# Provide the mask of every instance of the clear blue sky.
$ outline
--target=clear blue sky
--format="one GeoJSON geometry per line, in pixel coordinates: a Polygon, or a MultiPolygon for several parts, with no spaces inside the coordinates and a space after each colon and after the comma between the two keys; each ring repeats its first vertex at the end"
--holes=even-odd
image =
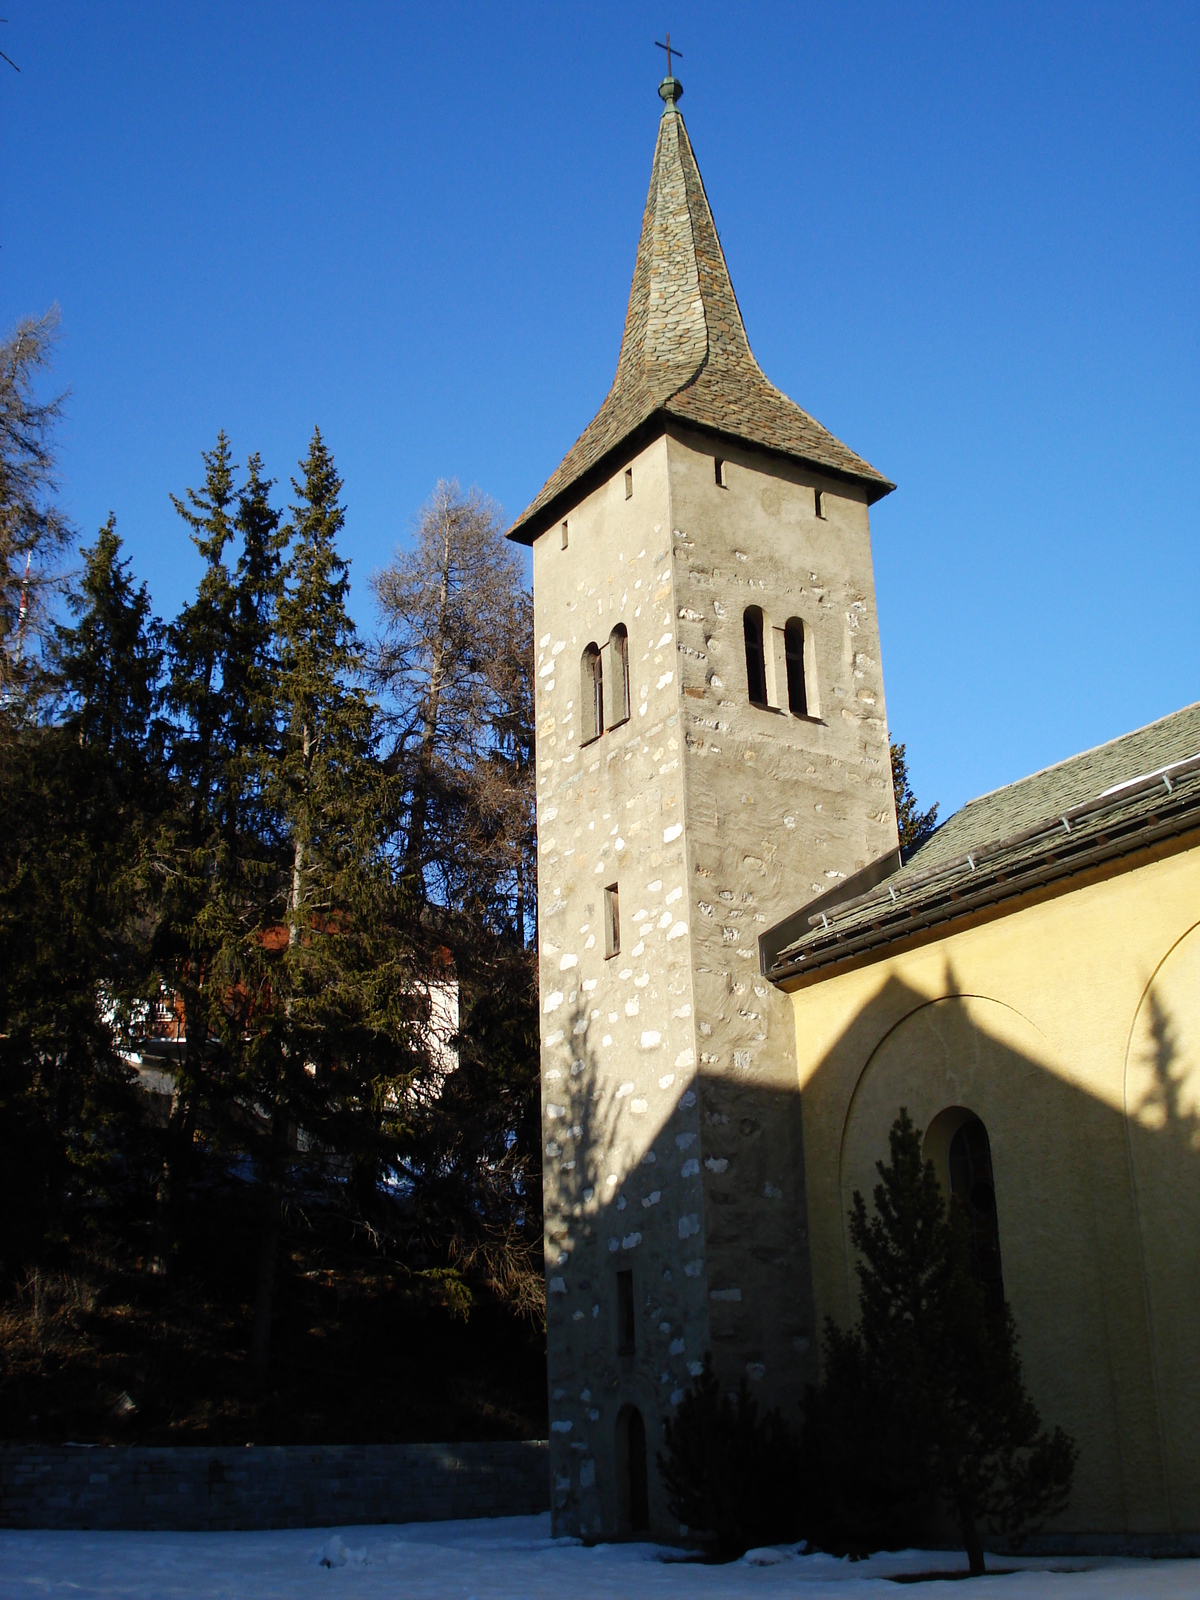
{"type": "Polygon", "coordinates": [[[175,612],[198,568],[167,494],[199,480],[199,455],[224,425],[240,461],[254,448],[284,481],[318,421],[344,474],[357,616],[371,625],[367,575],[385,561],[439,475],[479,484],[514,515],[530,500],[600,404],[614,370],[656,129],[663,28],[682,46],[685,114],[757,357],[774,382],[900,485],[872,514],[889,720],[907,744],[918,794],[951,808],[966,798],[1200,698],[1200,317],[1200,6],[1011,4],[566,5],[83,4],[11,0],[0,45],[22,68],[0,76],[0,313],[5,324],[58,301],[64,320],[57,375],[72,391],[63,447],[64,499],[85,536],[112,510],[160,613],[175,612]]]}

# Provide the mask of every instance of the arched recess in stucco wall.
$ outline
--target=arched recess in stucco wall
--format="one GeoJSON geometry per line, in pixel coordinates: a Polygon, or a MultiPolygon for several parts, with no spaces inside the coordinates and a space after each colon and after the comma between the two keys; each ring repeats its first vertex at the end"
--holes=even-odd
{"type": "Polygon", "coordinates": [[[1137,1217],[1139,1247],[1152,1340],[1172,1524],[1177,1529],[1200,1527],[1200,1380],[1197,1376],[1197,1327],[1200,1320],[1200,926],[1193,927],[1171,947],[1146,985],[1129,1034],[1124,1077],[1125,1126],[1137,1217]]]}
{"type": "Polygon", "coordinates": [[[1122,1171],[1120,1116],[1079,1089],[1041,1031],[1013,1007],[983,995],[952,994],[918,1006],[892,1028],[865,1062],[850,1099],[841,1142],[839,1183],[849,1306],[857,1307],[857,1286],[846,1218],[855,1189],[862,1193],[872,1216],[877,1161],[888,1159],[888,1132],[902,1105],[923,1131],[949,1107],[963,1108],[983,1120],[990,1140],[1005,1288],[1017,1322],[1027,1381],[1045,1420],[1064,1424],[1084,1445],[1076,1484],[1089,1504],[1115,1496],[1114,1514],[1121,1517],[1118,1425],[1104,1315],[1104,1253],[1093,1222],[1091,1145],[1107,1143],[1112,1165],[1122,1171]]]}

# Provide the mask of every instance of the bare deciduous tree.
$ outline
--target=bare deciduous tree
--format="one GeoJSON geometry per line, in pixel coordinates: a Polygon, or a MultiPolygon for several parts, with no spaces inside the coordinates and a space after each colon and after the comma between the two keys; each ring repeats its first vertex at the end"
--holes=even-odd
{"type": "Polygon", "coordinates": [[[60,318],[56,306],[39,319],[22,319],[0,345],[0,700],[8,704],[29,681],[29,646],[41,636],[45,622],[47,593],[59,576],[57,564],[74,535],[70,523],[53,501],[57,486],[54,430],[63,413],[63,394],[44,401],[36,396],[37,381],[49,366],[60,318]]]}
{"type": "Polygon", "coordinates": [[[391,762],[403,781],[406,804],[403,832],[403,867],[418,895],[504,923],[524,941],[525,926],[532,913],[529,862],[532,849],[532,608],[518,557],[505,541],[499,509],[476,489],[464,494],[456,482],[440,481],[418,516],[413,546],[400,552],[372,581],[384,624],[374,663],[376,682],[385,695],[391,762]]]}

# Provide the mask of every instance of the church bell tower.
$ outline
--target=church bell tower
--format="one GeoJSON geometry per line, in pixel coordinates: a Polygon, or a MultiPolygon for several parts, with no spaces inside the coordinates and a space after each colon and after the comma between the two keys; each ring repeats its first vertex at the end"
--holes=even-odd
{"type": "Polygon", "coordinates": [[[897,848],[869,530],[869,507],[894,486],[769,383],[753,357],[682,115],[680,81],[668,75],[616,377],[598,413],[509,535],[534,551],[541,1051],[550,1422],[555,1533],[607,1538],[637,1531],[678,1538],[655,1466],[663,1425],[707,1355],[731,1389],[745,1374],[757,1399],[795,1419],[805,1383],[817,1376],[802,1125],[791,1005],[759,973],[756,937],[771,924],[897,848]]]}

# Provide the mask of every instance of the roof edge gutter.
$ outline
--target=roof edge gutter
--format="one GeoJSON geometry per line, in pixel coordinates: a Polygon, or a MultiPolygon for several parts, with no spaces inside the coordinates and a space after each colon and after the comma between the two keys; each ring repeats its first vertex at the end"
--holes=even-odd
{"type": "Polygon", "coordinates": [[[1024,871],[1010,875],[989,873],[974,893],[945,894],[923,910],[918,903],[903,919],[872,927],[798,957],[763,972],[773,983],[779,984],[866,957],[878,958],[888,946],[899,944],[924,931],[959,920],[1164,841],[1195,831],[1200,822],[1195,813],[1200,809],[1200,795],[1165,819],[1149,817],[1146,824],[1118,837],[1102,837],[1094,846],[1065,855],[1050,850],[1024,871]]]}

